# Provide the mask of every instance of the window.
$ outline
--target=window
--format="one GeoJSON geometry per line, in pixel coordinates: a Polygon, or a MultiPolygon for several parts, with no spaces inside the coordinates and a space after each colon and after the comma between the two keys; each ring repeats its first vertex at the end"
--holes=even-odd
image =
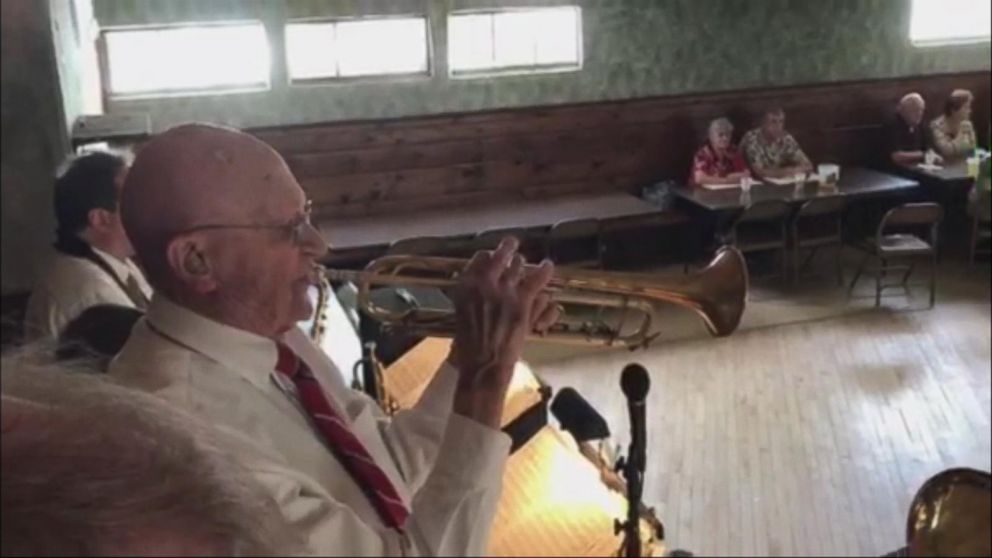
{"type": "Polygon", "coordinates": [[[268,86],[270,69],[269,46],[264,28],[261,23],[173,27],[152,29],[108,30],[104,32],[106,69],[108,73],[106,81],[111,96],[150,96],[170,93],[264,88],[268,86]]]}
{"type": "Polygon", "coordinates": [[[104,109],[100,76],[99,55],[97,48],[99,33],[99,26],[93,14],[92,1],[80,0],[73,0],[71,8],[74,26],[76,30],[76,47],[80,54],[79,78],[81,82],[82,114],[102,114],[104,109]]]}
{"type": "Polygon", "coordinates": [[[552,8],[454,14],[449,17],[449,61],[451,75],[459,75],[569,70],[581,67],[582,56],[581,39],[581,10],[577,7],[552,8]]]}
{"type": "Polygon", "coordinates": [[[413,18],[402,18],[346,20],[329,22],[307,22],[289,23],[286,28],[286,51],[290,80],[298,81],[392,75],[429,74],[427,18],[413,18]]]}
{"type": "Polygon", "coordinates": [[[975,42],[986,42],[990,40],[990,20],[992,20],[992,2],[988,0],[913,0],[910,33],[911,41],[917,45],[932,45],[955,44],[975,42]]]}

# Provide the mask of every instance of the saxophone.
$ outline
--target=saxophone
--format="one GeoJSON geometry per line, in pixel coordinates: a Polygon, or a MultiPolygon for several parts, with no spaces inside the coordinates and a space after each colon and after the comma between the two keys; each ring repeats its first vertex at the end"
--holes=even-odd
{"type": "MultiPolygon", "coordinates": [[[[354,363],[352,371],[352,379],[351,388],[365,393],[372,397],[384,412],[391,416],[399,410],[399,403],[385,391],[383,377],[383,366],[375,354],[375,342],[369,341],[362,344],[362,358],[354,363]]],[[[325,274],[321,274],[315,286],[317,291],[313,321],[308,332],[310,338],[316,345],[321,346],[327,331],[327,308],[329,303],[335,295],[332,287],[325,274]]]]}

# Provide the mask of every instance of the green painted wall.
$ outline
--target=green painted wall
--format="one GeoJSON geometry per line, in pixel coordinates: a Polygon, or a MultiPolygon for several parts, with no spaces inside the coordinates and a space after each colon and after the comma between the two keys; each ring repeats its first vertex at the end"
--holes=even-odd
{"type": "Polygon", "coordinates": [[[194,119],[217,121],[245,127],[470,111],[486,109],[634,98],[657,95],[990,69],[990,44],[917,49],[908,39],[911,0],[577,0],[573,2],[529,0],[94,0],[94,11],[102,26],[207,20],[261,19],[265,21],[274,45],[274,60],[282,59],[280,27],[286,19],[296,17],[394,13],[430,14],[436,64],[433,77],[399,82],[328,85],[287,86],[282,64],[275,64],[270,92],[188,97],[110,103],[110,111],[151,111],[157,129],[194,119]],[[452,9],[573,3],[583,6],[585,60],[582,72],[464,80],[449,80],[445,60],[446,47],[445,14],[452,9]]]}

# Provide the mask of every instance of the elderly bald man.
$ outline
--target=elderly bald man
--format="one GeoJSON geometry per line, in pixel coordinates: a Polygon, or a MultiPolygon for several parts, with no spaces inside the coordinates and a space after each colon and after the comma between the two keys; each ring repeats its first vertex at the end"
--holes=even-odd
{"type": "Polygon", "coordinates": [[[930,139],[922,123],[925,111],[925,102],[921,94],[915,93],[909,93],[902,97],[897,106],[895,114],[891,116],[885,130],[886,144],[886,153],[891,163],[898,165],[913,165],[924,161],[926,151],[930,148],[930,139]]]}
{"type": "Polygon", "coordinates": [[[485,552],[511,441],[498,428],[510,379],[527,334],[544,330],[557,319],[557,310],[544,290],[553,273],[550,262],[526,268],[513,240],[504,241],[496,251],[479,253],[469,262],[455,296],[457,329],[451,353],[415,407],[388,419],[371,399],[348,388],[332,363],[295,325],[313,312],[306,291],[315,278],[315,262],[328,248],[310,221],[307,198],[282,158],[270,146],[240,131],[198,124],[177,127],[150,140],[140,151],[127,178],[122,205],[124,224],[157,293],[109,372],[129,386],[151,391],[189,412],[254,440],[271,460],[269,467],[253,471],[277,500],[286,518],[305,533],[312,553],[324,555],[479,555],[485,552]]]}

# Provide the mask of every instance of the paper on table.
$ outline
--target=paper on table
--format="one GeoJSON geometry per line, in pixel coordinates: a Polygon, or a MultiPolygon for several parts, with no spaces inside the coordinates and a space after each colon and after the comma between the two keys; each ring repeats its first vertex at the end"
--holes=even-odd
{"type": "Polygon", "coordinates": [[[766,177],[765,180],[770,183],[783,186],[791,185],[795,184],[797,180],[795,176],[791,176],[789,177],[776,178],[774,177],[766,177]]]}
{"type": "Polygon", "coordinates": [[[734,183],[708,184],[704,184],[703,187],[710,190],[718,190],[738,188],[740,187],[740,183],[736,182],[734,183]]]}
{"type": "Polygon", "coordinates": [[[929,165],[925,163],[921,163],[917,165],[920,169],[928,171],[933,171],[942,170],[943,168],[942,166],[934,164],[929,165]]]}

